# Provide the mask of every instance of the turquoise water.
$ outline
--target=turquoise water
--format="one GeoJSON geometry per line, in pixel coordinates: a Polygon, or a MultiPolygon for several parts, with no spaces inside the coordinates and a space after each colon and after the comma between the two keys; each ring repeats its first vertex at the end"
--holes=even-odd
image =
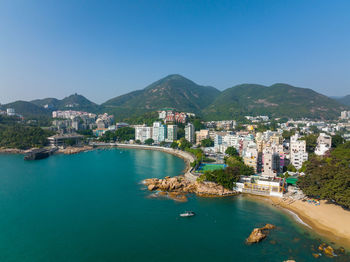
{"type": "MultiPolygon", "coordinates": [[[[170,176],[178,174],[185,168],[182,159],[157,151],[117,149],[114,150],[99,150],[73,155],[59,155],[38,161],[26,162],[21,155],[0,155],[0,261],[198,261],[281,261],[292,258],[298,261],[313,261],[311,246],[319,243],[289,217],[275,208],[242,196],[214,199],[191,196],[187,203],[178,203],[168,199],[151,198],[149,193],[140,182],[145,178],[170,176]],[[254,227],[261,226],[266,223],[276,224],[278,228],[272,232],[264,242],[249,246],[245,244],[245,239],[254,227]],[[191,218],[179,218],[178,214],[185,210],[194,210],[198,215],[191,218]]],[[[330,259],[323,257],[317,261],[325,261],[330,259]]]]}

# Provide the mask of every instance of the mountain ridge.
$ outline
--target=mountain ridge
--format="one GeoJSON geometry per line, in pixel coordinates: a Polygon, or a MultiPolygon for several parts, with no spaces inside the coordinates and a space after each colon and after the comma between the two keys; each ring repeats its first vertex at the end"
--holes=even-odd
{"type": "MultiPolygon", "coordinates": [[[[233,119],[249,115],[268,115],[274,117],[283,117],[300,118],[305,117],[317,119],[328,119],[337,118],[342,110],[349,110],[348,106],[341,104],[337,99],[328,97],[308,88],[302,88],[283,83],[278,83],[268,86],[257,84],[239,84],[221,91],[214,87],[199,85],[189,79],[178,74],[171,74],[152,83],[143,88],[110,99],[99,105],[82,96],[75,93],[62,99],[51,98],[37,99],[29,102],[21,101],[14,102],[15,110],[19,113],[25,115],[29,112],[36,114],[48,115],[53,110],[79,110],[97,113],[107,112],[115,115],[116,119],[121,120],[135,116],[140,116],[146,113],[168,107],[174,108],[180,111],[184,111],[198,114],[206,120],[216,120],[233,119]],[[48,108],[43,107],[50,104],[48,108]]],[[[4,106],[10,107],[13,102],[4,106]]]]}

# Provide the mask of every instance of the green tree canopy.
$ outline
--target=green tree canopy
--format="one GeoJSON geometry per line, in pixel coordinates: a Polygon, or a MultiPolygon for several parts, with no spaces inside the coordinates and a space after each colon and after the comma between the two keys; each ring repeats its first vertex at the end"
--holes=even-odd
{"type": "Polygon", "coordinates": [[[152,145],[154,142],[155,141],[151,138],[147,138],[149,139],[146,139],[144,143],[147,145],[152,145]]]}
{"type": "Polygon", "coordinates": [[[209,138],[205,139],[201,141],[201,146],[204,147],[210,147],[214,146],[214,141],[209,138]]]}
{"type": "Polygon", "coordinates": [[[237,150],[235,150],[237,149],[233,147],[229,147],[225,150],[225,154],[229,155],[230,156],[239,156],[239,154],[237,150]]]}

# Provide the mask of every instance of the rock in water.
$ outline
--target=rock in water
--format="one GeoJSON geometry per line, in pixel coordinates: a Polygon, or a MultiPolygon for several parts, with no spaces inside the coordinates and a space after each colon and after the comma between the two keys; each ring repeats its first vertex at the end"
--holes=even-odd
{"type": "Polygon", "coordinates": [[[250,235],[247,239],[246,242],[249,244],[253,243],[257,243],[261,241],[266,238],[267,235],[270,229],[274,229],[275,227],[274,225],[270,224],[266,224],[265,226],[260,228],[256,228],[252,231],[250,235]]]}
{"type": "Polygon", "coordinates": [[[333,257],[334,255],[334,250],[331,246],[327,246],[324,250],[325,255],[330,256],[328,257],[333,257]]]}
{"type": "Polygon", "coordinates": [[[152,184],[151,183],[148,187],[148,190],[151,191],[155,190],[157,188],[156,185],[152,184]]]}
{"type": "Polygon", "coordinates": [[[264,234],[260,228],[255,228],[251,233],[249,237],[247,238],[246,242],[249,243],[257,243],[264,239],[265,237],[266,239],[266,234],[264,234]]]}
{"type": "Polygon", "coordinates": [[[276,226],[271,224],[267,224],[262,228],[261,229],[263,230],[268,229],[268,230],[276,228],[274,227],[276,226]]]}

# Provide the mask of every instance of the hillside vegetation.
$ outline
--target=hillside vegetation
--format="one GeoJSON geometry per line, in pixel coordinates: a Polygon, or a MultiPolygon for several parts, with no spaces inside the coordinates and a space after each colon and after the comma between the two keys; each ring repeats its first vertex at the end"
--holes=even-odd
{"type": "Polygon", "coordinates": [[[337,118],[342,110],[346,108],[330,98],[320,94],[310,89],[300,88],[284,84],[275,84],[271,86],[267,86],[252,84],[243,84],[225,90],[217,97],[213,103],[203,110],[203,114],[206,119],[230,119],[244,115],[266,115],[274,117],[282,117],[303,118],[301,117],[326,119],[337,118]]]}

